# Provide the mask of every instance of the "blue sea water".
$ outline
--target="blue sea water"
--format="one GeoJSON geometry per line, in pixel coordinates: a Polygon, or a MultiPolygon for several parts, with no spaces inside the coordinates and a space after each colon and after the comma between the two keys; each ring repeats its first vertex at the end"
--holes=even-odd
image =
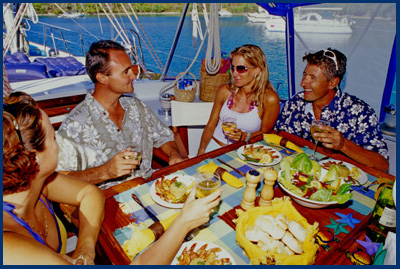
{"type": "MultiPolygon", "coordinates": [[[[263,24],[256,24],[248,23],[246,16],[233,16],[231,17],[220,17],[219,28],[221,51],[227,54],[235,48],[244,44],[256,44],[265,52],[270,74],[270,79],[275,87],[279,87],[278,95],[285,100],[288,96],[288,81],[286,59],[285,33],[271,33],[266,31],[263,24]]],[[[62,31],[65,39],[76,42],[67,44],[70,52],[77,55],[83,55],[82,50],[87,51],[91,43],[100,39],[114,39],[117,34],[112,28],[107,18],[102,16],[100,25],[98,16],[86,16],[75,21],[70,19],[42,16],[38,19],[42,23],[54,25],[68,29],[75,32],[62,31]],[[83,45],[79,41],[76,32],[81,32],[83,39],[83,45]]],[[[143,35],[143,28],[162,65],[165,66],[177,28],[181,15],[138,15],[140,24],[132,17],[136,25],[143,35]]],[[[193,45],[192,31],[193,25],[189,13],[184,22],[180,38],[177,44],[176,50],[167,75],[174,77],[187,69],[195,56],[201,41],[198,37],[197,46],[193,45]]],[[[310,49],[319,49],[331,46],[352,48],[363,33],[362,25],[366,24],[368,20],[358,20],[353,28],[353,35],[330,35],[323,38],[312,36],[306,41],[310,49]]],[[[370,36],[366,35],[363,39],[367,39],[368,43],[375,47],[378,54],[386,51],[391,45],[384,51],[378,37],[383,39],[392,32],[391,25],[384,21],[378,21],[373,25],[374,31],[370,36]]],[[[43,25],[30,23],[29,40],[43,44],[43,25]]],[[[163,70],[156,63],[142,41],[144,61],[148,69],[160,74],[163,70]]],[[[207,39],[195,63],[189,72],[193,73],[199,80],[201,61],[205,56],[207,45],[207,39]]],[[[121,16],[119,20],[124,29],[134,29],[128,17],[121,16]]],[[[296,50],[302,50],[295,52],[301,57],[308,48],[298,44],[299,40],[296,37],[296,50]]],[[[390,103],[396,104],[396,85],[394,85],[390,103]]],[[[202,27],[202,33],[206,29],[204,20],[201,15],[202,27]]],[[[47,29],[47,44],[51,43],[49,36],[50,32],[47,29]]],[[[64,46],[58,41],[58,48],[63,50],[64,46]]],[[[301,61],[295,66],[299,73],[302,67],[297,66],[301,61]]],[[[53,32],[55,36],[60,36],[57,32],[53,32]]],[[[296,80],[296,85],[301,83],[296,80]]]]}
{"type": "MultiPolygon", "coordinates": [[[[254,44],[259,46],[265,53],[270,74],[270,79],[276,87],[279,84],[279,93],[282,98],[287,98],[287,87],[286,55],[284,35],[279,35],[267,37],[263,25],[259,25],[247,23],[247,18],[243,16],[234,16],[232,17],[223,17],[219,19],[220,29],[220,33],[221,51],[227,54],[235,48],[244,44],[254,44]]],[[[165,65],[177,28],[180,17],[179,15],[141,15],[139,18],[141,26],[135,21],[138,28],[143,27],[163,66],[165,65]]],[[[43,23],[59,26],[76,32],[80,31],[82,34],[85,51],[87,51],[91,43],[99,39],[113,39],[116,35],[115,30],[111,30],[110,23],[106,17],[101,17],[101,27],[97,16],[87,16],[76,20],[83,28],[70,19],[42,16],[38,20],[43,23]],[[96,36],[87,35],[87,31],[91,33],[96,36]]],[[[196,54],[201,42],[200,38],[198,38],[196,47],[193,46],[192,29],[192,21],[190,16],[187,16],[185,20],[177,47],[167,75],[170,76],[176,76],[187,69],[196,54]]],[[[43,42],[43,25],[30,23],[31,30],[28,32],[29,40],[40,43],[43,42]]],[[[157,73],[162,72],[142,42],[145,63],[147,68],[157,73]]],[[[207,39],[195,63],[189,72],[193,73],[199,80],[200,74],[201,61],[205,57],[207,45],[207,39]]],[[[82,55],[82,47],[79,43],[73,44],[68,42],[68,48],[71,53],[78,55],[82,55]]],[[[63,31],[65,39],[79,42],[79,37],[77,38],[76,34],[63,31]]],[[[134,29],[127,17],[122,17],[122,21],[125,28],[134,29]]],[[[47,44],[51,44],[49,36],[50,32],[47,29],[47,44]]],[[[64,45],[59,41],[58,49],[63,50],[64,45]]],[[[203,22],[202,27],[203,34],[206,28],[203,22]]],[[[56,37],[60,36],[57,32],[53,31],[56,37]]]]}

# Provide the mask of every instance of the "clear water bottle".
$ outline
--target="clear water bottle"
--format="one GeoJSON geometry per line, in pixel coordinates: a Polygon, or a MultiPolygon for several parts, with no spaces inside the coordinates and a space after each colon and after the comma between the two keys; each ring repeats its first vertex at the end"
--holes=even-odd
{"type": "Polygon", "coordinates": [[[390,231],[396,234],[396,210],[392,194],[393,190],[393,185],[385,183],[382,187],[381,191],[377,200],[367,227],[366,232],[367,236],[374,242],[384,242],[388,232],[390,231]]]}

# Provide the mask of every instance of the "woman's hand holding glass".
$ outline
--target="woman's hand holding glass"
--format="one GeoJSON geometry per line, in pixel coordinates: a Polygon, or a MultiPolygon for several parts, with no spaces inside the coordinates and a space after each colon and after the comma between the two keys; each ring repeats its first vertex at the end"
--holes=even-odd
{"type": "Polygon", "coordinates": [[[221,200],[222,189],[218,188],[214,192],[203,198],[196,199],[196,188],[193,188],[189,195],[189,196],[182,209],[181,214],[177,217],[182,221],[182,225],[185,225],[186,231],[188,232],[193,229],[207,223],[210,219],[210,214],[213,212],[214,208],[218,206],[221,200]]]}
{"type": "Polygon", "coordinates": [[[224,115],[222,119],[222,128],[224,133],[227,138],[227,143],[226,143],[228,146],[230,138],[231,139],[234,140],[235,136],[237,136],[237,120],[236,116],[232,115],[224,115]]]}

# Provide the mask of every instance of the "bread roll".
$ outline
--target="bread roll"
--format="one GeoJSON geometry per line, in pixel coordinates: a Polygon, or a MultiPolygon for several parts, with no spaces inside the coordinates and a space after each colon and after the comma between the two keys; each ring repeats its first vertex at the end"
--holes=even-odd
{"type": "Polygon", "coordinates": [[[285,214],[281,213],[280,214],[279,213],[275,219],[280,220],[281,220],[285,223],[288,224],[289,221],[288,220],[287,216],[285,214]]]}
{"type": "Polygon", "coordinates": [[[304,242],[307,233],[303,226],[298,222],[294,220],[290,221],[288,226],[289,230],[295,238],[299,240],[300,242],[304,242]]]}
{"type": "Polygon", "coordinates": [[[286,246],[284,246],[284,250],[283,254],[290,255],[294,255],[295,254],[291,249],[286,246]]]}
{"type": "Polygon", "coordinates": [[[264,233],[265,236],[264,236],[258,241],[257,245],[261,250],[266,251],[271,249],[272,250],[271,246],[272,246],[274,239],[268,235],[269,234],[264,233]]]}
{"type": "Polygon", "coordinates": [[[276,225],[272,222],[266,219],[263,220],[265,221],[261,224],[260,229],[263,231],[267,233],[275,239],[279,240],[284,236],[285,232],[284,228],[283,230],[279,225],[276,225]]]}
{"type": "Polygon", "coordinates": [[[302,245],[290,232],[286,232],[282,239],[282,242],[287,246],[294,252],[298,254],[301,254],[303,251],[302,245]]]}
{"type": "Polygon", "coordinates": [[[275,249],[276,252],[281,254],[284,253],[284,248],[285,246],[283,242],[282,244],[282,242],[278,240],[274,240],[271,245],[272,250],[273,249],[275,249]]]}
{"type": "Polygon", "coordinates": [[[274,223],[279,226],[284,230],[286,231],[288,228],[288,226],[284,220],[280,219],[275,219],[274,223]]]}
{"type": "Polygon", "coordinates": [[[245,233],[245,237],[250,241],[254,242],[258,242],[260,239],[261,238],[267,234],[256,226],[250,226],[250,227],[246,229],[245,233]]]}

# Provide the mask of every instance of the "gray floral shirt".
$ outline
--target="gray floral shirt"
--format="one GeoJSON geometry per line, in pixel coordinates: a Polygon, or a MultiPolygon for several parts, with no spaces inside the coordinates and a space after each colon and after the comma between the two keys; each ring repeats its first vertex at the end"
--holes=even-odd
{"type": "Polygon", "coordinates": [[[110,120],[108,112],[88,93],[84,101],[73,109],[69,114],[60,127],[56,136],[60,149],[57,171],[80,171],[99,166],[110,160],[113,156],[129,146],[141,145],[142,149],[142,161],[139,169],[134,171],[133,175],[122,178],[112,179],[99,184],[102,190],[118,184],[134,177],[149,177],[153,172],[151,167],[152,161],[153,147],[157,148],[161,146],[165,143],[174,140],[173,133],[165,124],[161,122],[151,110],[141,101],[135,97],[127,96],[122,96],[119,101],[125,112],[121,131],[114,122],[110,120]]]}

